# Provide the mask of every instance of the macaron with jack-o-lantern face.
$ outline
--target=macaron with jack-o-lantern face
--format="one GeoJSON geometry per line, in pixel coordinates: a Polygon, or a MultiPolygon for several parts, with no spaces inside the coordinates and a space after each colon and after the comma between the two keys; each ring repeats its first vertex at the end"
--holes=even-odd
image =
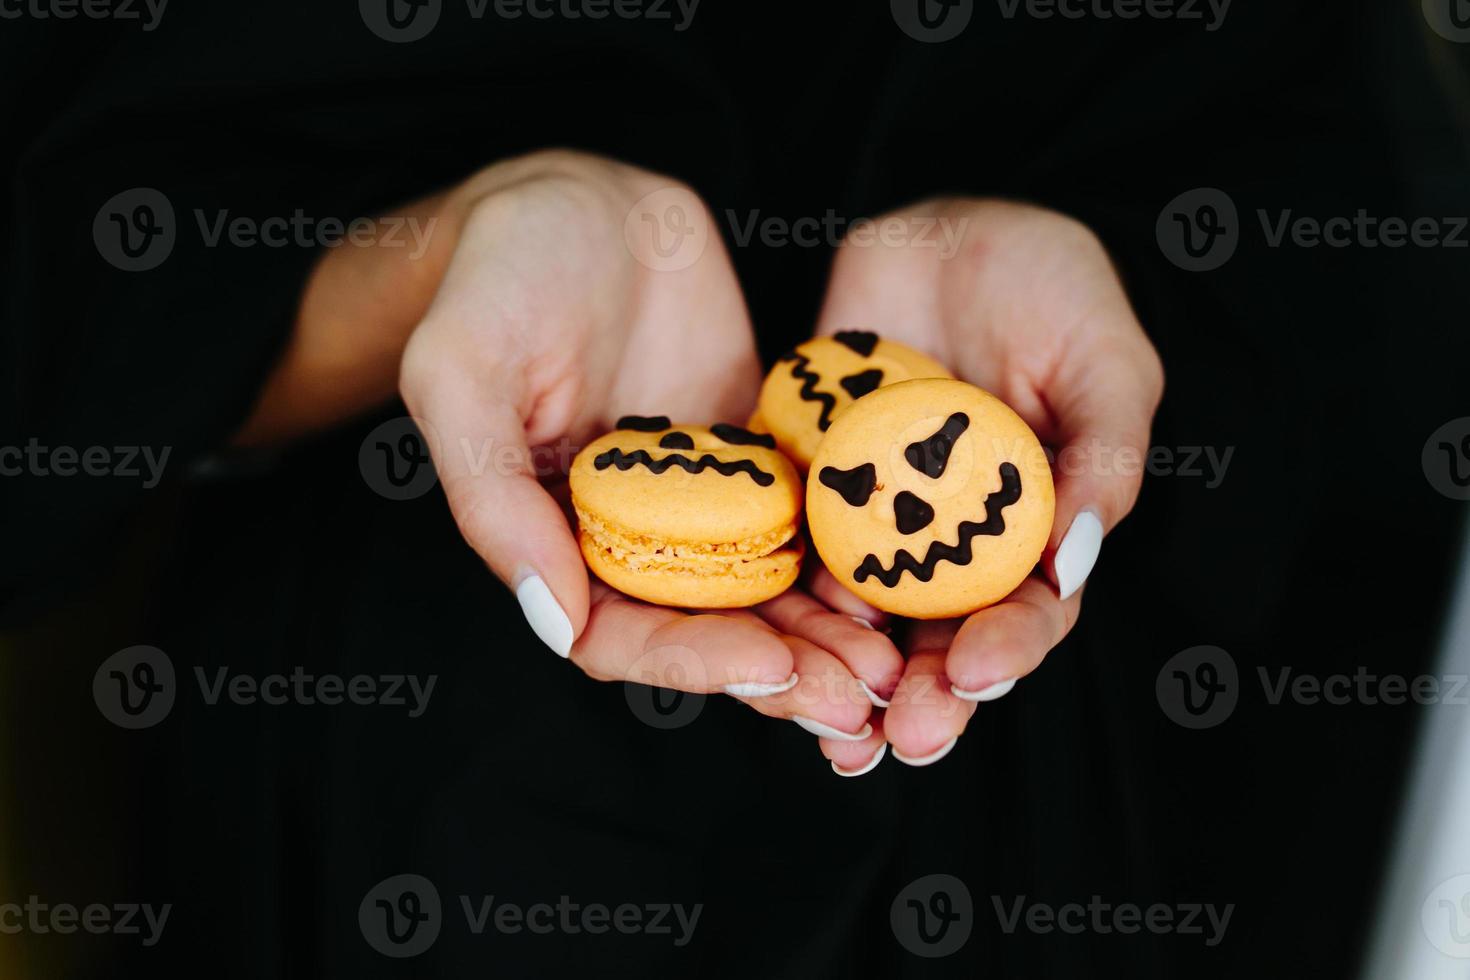
{"type": "Polygon", "coordinates": [[[1037,564],[1050,534],[1055,503],[1050,464],[1038,440],[1021,418],[997,398],[968,383],[951,379],[924,379],[887,386],[852,404],[830,427],[812,463],[807,486],[807,518],[813,541],[830,573],[860,598],[890,613],[928,620],[964,615],[1000,601],[1017,587],[1037,564]]]}
{"type": "Polygon", "coordinates": [[[782,593],[797,577],[804,543],[798,533],[802,501],[801,481],[790,462],[775,448],[774,438],[731,425],[673,425],[667,417],[626,417],[618,421],[616,429],[586,446],[573,460],[569,483],[579,526],[579,544],[588,567],[602,580],[623,593],[655,603],[690,608],[727,608],[753,605],[782,593]]]}
{"type": "Polygon", "coordinates": [[[765,378],[751,428],[773,434],[779,447],[803,472],[809,467],[819,445],[833,421],[857,399],[885,385],[918,378],[947,378],[952,376],[943,365],[923,353],[868,331],[850,330],[808,340],[781,358],[765,378]]]}

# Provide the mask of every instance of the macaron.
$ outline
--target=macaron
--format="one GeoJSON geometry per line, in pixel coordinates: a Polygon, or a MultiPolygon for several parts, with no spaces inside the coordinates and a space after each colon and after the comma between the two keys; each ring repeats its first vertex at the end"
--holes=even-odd
{"type": "Polygon", "coordinates": [[[798,533],[802,506],[802,482],[794,467],[776,448],[775,438],[733,425],[673,425],[667,417],[628,416],[619,420],[616,429],[585,446],[573,461],[569,476],[572,501],[579,525],[579,544],[587,565],[598,578],[623,593],[654,603],[687,608],[730,608],[750,606],[780,594],[796,580],[804,546],[798,533]]]}
{"type": "Polygon", "coordinates": [[[923,353],[868,331],[848,330],[806,341],[778,360],[763,382],[757,409],[749,427],[775,435],[778,447],[805,473],[830,425],[857,399],[885,385],[918,378],[946,378],[952,375],[942,364],[923,353]]]}
{"type": "Polygon", "coordinates": [[[830,426],[812,464],[806,489],[807,519],[813,542],[828,570],[847,588],[871,604],[890,613],[922,619],[962,616],[995,603],[1009,595],[1033,570],[1049,539],[1055,508],[1053,480],[1045,450],[1025,422],[998,398],[973,385],[954,379],[924,379],[888,385],[853,403],[830,426]]]}

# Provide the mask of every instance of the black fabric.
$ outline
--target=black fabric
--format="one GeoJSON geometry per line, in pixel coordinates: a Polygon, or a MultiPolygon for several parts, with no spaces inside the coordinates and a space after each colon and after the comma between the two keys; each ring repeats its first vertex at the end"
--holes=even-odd
{"type": "Polygon", "coordinates": [[[1269,247],[1254,213],[1470,215],[1462,133],[1464,58],[1428,31],[1415,4],[1236,4],[1218,32],[1184,22],[1008,19],[987,3],[957,40],[923,45],[898,32],[886,4],[766,8],[704,0],[686,32],[657,21],[474,20],[455,2],[424,41],[390,46],[367,31],[352,5],[171,5],[155,31],[119,22],[9,20],[0,33],[4,142],[5,444],[174,446],[168,479],[152,490],[126,479],[5,478],[5,657],[7,895],[175,904],[163,941],[147,950],[120,937],[25,937],[31,975],[138,976],[183,969],[216,977],[513,976],[1345,976],[1361,954],[1417,717],[1414,707],[1268,705],[1256,669],[1417,674],[1429,669],[1464,510],[1428,485],[1418,463],[1425,438],[1465,409],[1464,250],[1269,247]],[[271,465],[221,482],[184,479],[185,464],[217,449],[242,418],[287,333],[313,250],[205,248],[191,211],[355,217],[418,196],[503,156],[555,144],[589,149],[680,177],[701,192],[723,223],[767,359],[802,339],[818,309],[831,250],[738,244],[733,227],[751,216],[864,216],[942,192],[1022,197],[1078,215],[1109,245],[1169,372],[1155,445],[1235,447],[1227,478],[1150,477],[1136,513],[1107,541],[1077,629],[1031,678],[977,714],[952,756],[929,770],[888,762],[859,780],[833,778],[809,735],[712,698],[691,726],[664,733],[638,720],[622,686],[594,683],[537,643],[509,597],[464,546],[437,490],[410,502],[378,497],[357,470],[363,437],[401,405],[286,451],[271,465]],[[91,676],[110,652],[141,642],[166,649],[188,687],[198,669],[438,675],[428,712],[213,705],[185,696],[156,728],[121,732],[96,712],[91,676]],[[703,903],[693,942],[678,948],[667,936],[470,934],[457,895],[517,902],[703,903]],[[994,903],[1040,902],[1235,903],[1225,941],[1208,948],[1200,936],[1004,933],[994,903]],[[1239,204],[1245,230],[1236,257],[1213,273],[1182,272],[1161,255],[1153,228],[1165,201],[1198,185],[1222,188],[1239,204]],[[1227,648],[1250,682],[1226,725],[1191,733],[1159,711],[1153,680],[1167,658],[1198,643],[1227,648]],[[135,185],[164,190],[180,215],[179,244],[159,270],[125,274],[99,259],[90,231],[101,202],[135,185]],[[403,872],[433,879],[446,905],[441,938],[416,960],[386,960],[362,939],[357,905],[376,881],[403,872]],[[888,908],[907,883],[932,872],[959,876],[975,898],[974,935],[956,955],[921,960],[895,941],[888,908]]]}

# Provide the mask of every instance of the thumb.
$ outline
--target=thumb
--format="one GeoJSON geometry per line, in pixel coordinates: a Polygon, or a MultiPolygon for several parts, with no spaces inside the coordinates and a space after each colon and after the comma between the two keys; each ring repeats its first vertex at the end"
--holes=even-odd
{"type": "Polygon", "coordinates": [[[507,372],[494,379],[475,380],[458,371],[435,371],[432,382],[424,383],[405,358],[402,389],[412,415],[428,423],[435,436],[428,441],[453,517],[466,540],[501,580],[513,590],[534,633],[561,657],[568,657],[574,640],[585,629],[589,608],[588,576],[576,540],[559,504],[537,479],[536,460],[527,443],[525,418],[519,407],[522,384],[507,372]]]}
{"type": "Polygon", "coordinates": [[[1056,512],[1051,536],[1042,563],[1064,600],[1081,588],[1097,559],[1104,535],[1119,523],[1133,507],[1141,486],[1153,417],[1163,391],[1163,371],[1159,359],[1130,310],[1123,309],[1112,329],[1105,326],[1087,334],[1092,341],[1072,344],[1042,393],[1053,412],[1060,443],[1056,459],[1056,512]]]}

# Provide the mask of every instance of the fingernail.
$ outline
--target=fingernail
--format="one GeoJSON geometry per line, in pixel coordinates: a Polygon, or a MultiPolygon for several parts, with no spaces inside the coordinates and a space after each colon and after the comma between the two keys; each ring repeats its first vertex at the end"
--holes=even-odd
{"type": "Polygon", "coordinates": [[[907,765],[917,767],[927,766],[944,758],[956,745],[958,736],[955,736],[933,753],[920,757],[906,757],[895,747],[893,751],[894,757],[907,765]]]}
{"type": "Polygon", "coordinates": [[[1103,527],[1097,514],[1092,509],[1085,509],[1078,513],[1057,551],[1053,561],[1060,598],[1065,600],[1077,591],[1085,581],[1093,568],[1098,557],[1103,537],[1103,527]]]}
{"type": "Polygon", "coordinates": [[[887,743],[883,742],[870,760],[859,769],[845,769],[838,766],[835,762],[831,762],[833,772],[842,777],[854,777],[863,775],[873,770],[882,760],[886,754],[887,748],[887,743]]]}
{"type": "Polygon", "coordinates": [[[848,618],[869,630],[881,633],[885,635],[891,635],[892,631],[892,627],[886,626],[881,628],[876,626],[870,621],[860,616],[850,615],[848,618]]]}
{"type": "Polygon", "coordinates": [[[569,619],[540,575],[532,574],[521,581],[514,591],[529,625],[537,636],[560,657],[568,658],[573,641],[573,631],[569,619]]]}
{"type": "Polygon", "coordinates": [[[792,689],[799,681],[798,675],[794,671],[786,681],[777,683],[766,683],[748,682],[727,684],[722,687],[727,694],[738,697],[763,697],[783,693],[792,689]]]}
{"type": "Polygon", "coordinates": [[[1012,678],[991,685],[976,691],[964,690],[952,684],[951,690],[955,697],[965,700],[975,702],[986,702],[993,701],[1003,696],[1012,690],[1016,683],[1016,679],[1012,678]]]}
{"type": "Polygon", "coordinates": [[[816,736],[841,741],[862,741],[871,736],[872,732],[871,724],[865,723],[857,733],[849,733],[841,731],[823,723],[801,716],[793,716],[792,720],[799,726],[808,732],[816,736]]]}
{"type": "Polygon", "coordinates": [[[858,683],[863,692],[868,699],[875,707],[886,708],[890,706],[890,701],[879,696],[863,681],[859,678],[858,683]]]}

